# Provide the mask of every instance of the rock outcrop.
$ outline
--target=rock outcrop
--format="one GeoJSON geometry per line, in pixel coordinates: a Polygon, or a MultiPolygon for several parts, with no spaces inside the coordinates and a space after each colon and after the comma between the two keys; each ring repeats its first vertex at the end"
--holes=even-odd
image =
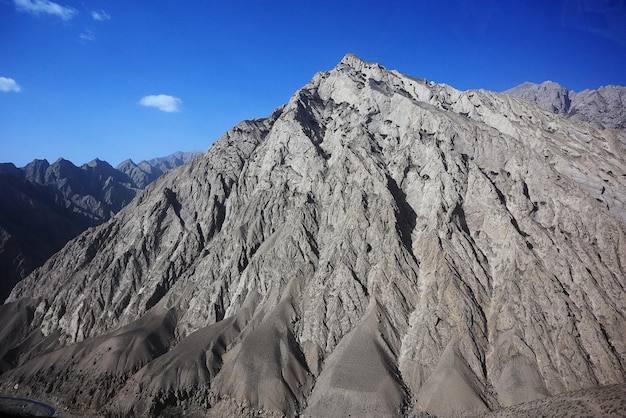
{"type": "Polygon", "coordinates": [[[506,91],[505,93],[523,98],[537,104],[543,108],[564,116],[591,123],[598,127],[603,128],[626,130],[626,87],[613,85],[603,86],[596,90],[586,90],[576,93],[550,80],[539,84],[527,82],[506,91]]]}
{"type": "Polygon", "coordinates": [[[348,55],[334,69],[320,73],[268,118],[242,122],[224,135],[203,156],[158,178],[111,220],[80,235],[17,286],[0,312],[1,389],[28,395],[42,394],[74,409],[116,416],[176,415],[217,416],[379,416],[480,414],[573,391],[626,383],[626,373],[626,134],[555,115],[516,97],[482,90],[462,92],[445,85],[416,79],[348,55]]]}

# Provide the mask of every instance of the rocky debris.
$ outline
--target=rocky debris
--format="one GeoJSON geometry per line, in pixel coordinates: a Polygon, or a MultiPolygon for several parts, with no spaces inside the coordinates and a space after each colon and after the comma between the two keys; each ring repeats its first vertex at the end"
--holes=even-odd
{"type": "Polygon", "coordinates": [[[199,153],[184,153],[178,152],[169,157],[151,160],[154,165],[144,161],[136,165],[129,159],[116,169],[104,161],[96,159],[79,167],[62,158],[50,165],[47,160],[35,160],[21,169],[10,163],[0,164],[0,262],[0,300],[4,301],[15,284],[45,262],[53,254],[59,250],[70,240],[88,228],[106,221],[134,198],[138,191],[167,171],[194,158],[199,153]]]}
{"type": "Polygon", "coordinates": [[[513,406],[485,415],[486,418],[530,418],[540,416],[611,417],[618,417],[623,415],[626,410],[626,385],[621,384],[570,392],[513,406]]]}
{"type": "Polygon", "coordinates": [[[0,331],[4,373],[0,378],[0,389],[10,392],[16,383],[65,405],[112,416],[180,415],[184,412],[207,416],[451,416],[479,414],[572,391],[626,383],[626,191],[625,134],[562,117],[509,95],[485,91],[460,92],[446,85],[415,79],[348,54],[333,70],[319,73],[269,118],[242,122],[219,139],[205,155],[160,177],[111,220],[80,235],[17,286],[0,312],[0,318],[12,318],[0,331]]]}
{"type": "Polygon", "coordinates": [[[567,117],[591,123],[598,127],[603,128],[626,130],[626,87],[613,85],[603,86],[596,90],[586,90],[577,93],[551,81],[547,81],[540,84],[526,82],[505,92],[505,93],[523,98],[536,104],[545,109],[567,117]]]}

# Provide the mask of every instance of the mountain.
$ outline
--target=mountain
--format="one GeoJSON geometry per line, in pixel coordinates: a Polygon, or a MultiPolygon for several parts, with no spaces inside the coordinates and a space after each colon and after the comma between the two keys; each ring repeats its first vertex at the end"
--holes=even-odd
{"type": "Polygon", "coordinates": [[[129,176],[137,187],[142,189],[164,173],[172,169],[191,161],[200,155],[200,152],[182,152],[178,151],[171,155],[142,161],[136,165],[132,160],[126,160],[117,166],[117,170],[121,171],[129,176]]]}
{"type": "Polygon", "coordinates": [[[0,299],[4,301],[16,283],[46,261],[53,253],[57,251],[67,242],[95,223],[93,219],[73,210],[74,206],[66,207],[61,193],[52,193],[42,186],[25,181],[5,173],[0,173],[0,233],[0,299]]]}
{"type": "Polygon", "coordinates": [[[184,152],[178,151],[168,156],[155,158],[142,162],[143,163],[159,169],[163,172],[166,172],[193,160],[201,154],[200,152],[184,152]]]}
{"type": "Polygon", "coordinates": [[[268,118],[244,121],[225,133],[204,155],[159,177],[108,222],[84,232],[17,285],[0,311],[0,391],[48,399],[80,413],[113,416],[401,416],[507,414],[509,409],[563,413],[576,393],[604,393],[611,411],[626,391],[626,192],[625,133],[566,119],[519,98],[482,90],[461,92],[449,86],[407,76],[348,54],[333,70],[319,73],[268,118]]]}
{"type": "Polygon", "coordinates": [[[106,162],[97,159],[78,167],[68,160],[60,159],[52,164],[45,160],[34,160],[21,169],[10,163],[0,164],[0,262],[0,300],[4,300],[16,283],[42,264],[70,240],[88,228],[103,223],[131,201],[139,191],[166,171],[195,157],[198,153],[178,153],[163,158],[165,165],[157,159],[153,165],[145,161],[136,165],[128,159],[116,169],[106,162]]]}
{"type": "Polygon", "coordinates": [[[604,129],[608,128],[613,129],[626,130],[626,87],[613,85],[603,86],[596,90],[587,90],[577,93],[551,81],[547,81],[540,84],[527,82],[504,92],[508,94],[523,98],[537,104],[543,108],[564,116],[591,123],[596,126],[604,129]]]}

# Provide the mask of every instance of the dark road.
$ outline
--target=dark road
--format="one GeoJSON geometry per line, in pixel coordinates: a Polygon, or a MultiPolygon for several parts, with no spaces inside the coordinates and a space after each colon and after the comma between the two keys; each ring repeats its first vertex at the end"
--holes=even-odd
{"type": "Polygon", "coordinates": [[[38,417],[53,416],[57,411],[51,406],[33,399],[11,397],[7,396],[0,396],[0,417],[5,416],[34,416],[38,417]]]}

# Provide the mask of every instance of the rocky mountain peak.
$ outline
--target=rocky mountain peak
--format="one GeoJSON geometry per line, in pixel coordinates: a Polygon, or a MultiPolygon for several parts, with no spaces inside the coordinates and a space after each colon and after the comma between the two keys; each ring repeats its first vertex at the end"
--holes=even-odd
{"type": "Polygon", "coordinates": [[[591,123],[600,128],[606,128],[622,130],[626,130],[626,87],[613,85],[603,86],[596,90],[588,89],[577,93],[551,81],[547,81],[540,84],[526,82],[504,92],[511,95],[517,96],[534,103],[547,110],[566,117],[591,123]]]}
{"type": "Polygon", "coordinates": [[[1,329],[2,390],[48,390],[65,405],[115,416],[195,413],[212,416],[395,416],[426,413],[441,416],[488,412],[523,402],[547,401],[550,396],[625,382],[626,288],[626,164],[623,159],[626,135],[569,120],[514,96],[481,90],[462,92],[449,86],[413,78],[348,55],[333,69],[319,73],[268,118],[244,121],[225,133],[204,155],[160,177],[110,221],[83,233],[17,286],[0,312],[8,325],[1,329]]]}
{"type": "Polygon", "coordinates": [[[540,84],[536,84],[527,82],[510,90],[506,91],[506,93],[518,96],[535,103],[544,108],[558,114],[562,114],[566,115],[570,111],[571,99],[575,94],[557,83],[550,81],[546,81],[540,84]]]}
{"type": "Polygon", "coordinates": [[[92,167],[103,166],[108,167],[112,167],[109,163],[98,158],[96,158],[83,165],[85,166],[92,167]]]}
{"type": "Polygon", "coordinates": [[[384,68],[379,64],[375,63],[371,63],[364,60],[352,53],[347,53],[337,65],[334,69],[339,70],[344,67],[351,67],[357,71],[361,71],[365,68],[377,67],[384,68]]]}
{"type": "Polygon", "coordinates": [[[24,174],[26,178],[36,183],[41,183],[45,182],[45,178],[46,172],[50,166],[49,162],[45,159],[36,159],[31,162],[24,167],[24,174]]]}

